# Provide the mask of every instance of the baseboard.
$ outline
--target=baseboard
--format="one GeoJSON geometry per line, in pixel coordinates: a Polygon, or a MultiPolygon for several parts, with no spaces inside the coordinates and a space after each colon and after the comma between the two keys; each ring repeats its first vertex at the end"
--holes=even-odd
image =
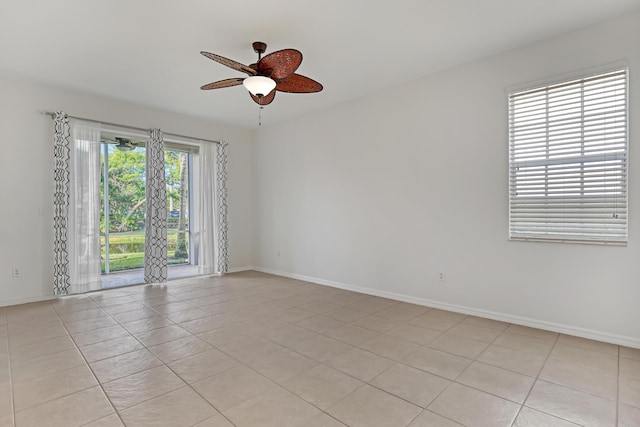
{"type": "Polygon", "coordinates": [[[252,267],[253,270],[266,273],[295,279],[332,287],[400,301],[470,315],[551,331],[598,341],[640,349],[640,339],[562,324],[497,312],[471,307],[458,305],[422,298],[358,286],[307,276],[259,267],[252,267]]]}
{"type": "Polygon", "coordinates": [[[52,300],[57,298],[55,296],[51,295],[52,296],[31,297],[0,301],[0,307],[5,307],[23,304],[39,302],[52,300]]]}

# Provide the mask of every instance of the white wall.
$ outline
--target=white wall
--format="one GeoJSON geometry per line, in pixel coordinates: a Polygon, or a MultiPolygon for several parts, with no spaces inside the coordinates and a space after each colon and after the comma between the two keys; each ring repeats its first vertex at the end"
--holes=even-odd
{"type": "Polygon", "coordinates": [[[53,253],[52,249],[53,173],[52,161],[53,125],[52,119],[39,113],[44,110],[52,111],[60,109],[72,115],[143,128],[160,127],[165,131],[208,139],[225,139],[229,144],[229,243],[230,269],[251,266],[251,137],[251,133],[203,119],[197,119],[56,88],[47,87],[0,75],[0,195],[2,199],[0,214],[0,306],[45,298],[52,295],[53,253]],[[20,268],[22,275],[18,278],[12,278],[12,267],[20,268]]]}
{"type": "Polygon", "coordinates": [[[633,14],[510,52],[471,63],[285,124],[262,128],[255,138],[253,155],[254,265],[260,269],[347,287],[361,287],[374,294],[387,295],[517,322],[640,347],[640,198],[636,189],[640,187],[640,62],[640,11],[633,14]],[[545,80],[549,81],[622,60],[630,65],[630,234],[628,247],[613,247],[508,241],[507,89],[545,80]],[[439,281],[439,272],[445,273],[445,281],[439,281]]]}

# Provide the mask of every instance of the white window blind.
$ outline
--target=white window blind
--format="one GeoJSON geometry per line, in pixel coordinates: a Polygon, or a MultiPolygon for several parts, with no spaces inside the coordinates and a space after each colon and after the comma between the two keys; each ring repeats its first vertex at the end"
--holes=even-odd
{"type": "Polygon", "coordinates": [[[627,242],[627,163],[628,141],[627,110],[627,69],[509,94],[509,154],[510,158],[509,195],[510,239],[572,241],[623,244],[627,242]]]}

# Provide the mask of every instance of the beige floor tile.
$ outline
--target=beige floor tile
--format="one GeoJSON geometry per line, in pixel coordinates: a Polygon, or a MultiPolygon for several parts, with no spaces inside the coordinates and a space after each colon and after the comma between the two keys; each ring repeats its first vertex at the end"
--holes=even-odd
{"type": "Polygon", "coordinates": [[[168,302],[170,303],[154,305],[152,308],[159,313],[166,315],[170,318],[172,317],[168,316],[172,313],[182,312],[186,310],[195,309],[190,303],[181,301],[168,302]]]}
{"type": "Polygon", "coordinates": [[[455,379],[473,360],[454,355],[437,350],[428,348],[423,348],[405,358],[404,363],[427,372],[449,379],[455,379]]]}
{"type": "Polygon", "coordinates": [[[538,380],[534,386],[528,398],[524,404],[545,413],[588,427],[593,426],[607,426],[615,424],[616,408],[616,404],[605,399],[540,380],[538,380]]]}
{"type": "Polygon", "coordinates": [[[392,360],[358,348],[354,348],[333,358],[326,363],[332,367],[365,382],[370,380],[388,369],[396,363],[392,360]]]}
{"type": "Polygon", "coordinates": [[[473,340],[488,343],[492,342],[503,332],[499,329],[481,326],[464,323],[460,323],[449,330],[446,334],[450,334],[473,340]]]}
{"type": "Polygon", "coordinates": [[[103,308],[104,311],[113,316],[118,320],[115,315],[122,313],[131,312],[141,311],[149,308],[142,303],[137,301],[131,301],[126,303],[108,306],[103,308]]]}
{"type": "Polygon", "coordinates": [[[376,312],[376,315],[382,317],[392,320],[403,322],[407,322],[423,314],[425,310],[408,309],[409,304],[400,303],[391,307],[384,309],[380,311],[376,312]]]}
{"type": "Polygon", "coordinates": [[[319,416],[315,417],[311,420],[303,425],[303,427],[345,427],[345,425],[334,418],[330,416],[325,413],[321,413],[319,416]]]}
{"type": "Polygon", "coordinates": [[[14,409],[18,411],[41,404],[45,402],[95,386],[97,382],[89,368],[85,364],[63,371],[57,372],[29,381],[14,385],[13,389],[14,409]]]}
{"type": "Polygon", "coordinates": [[[362,385],[363,383],[351,377],[324,365],[319,365],[284,382],[283,386],[300,397],[321,409],[325,409],[342,399],[362,385]]]}
{"type": "Polygon", "coordinates": [[[192,425],[210,418],[219,413],[210,404],[189,387],[184,387],[146,401],[122,411],[121,415],[127,427],[149,427],[172,426],[192,426],[192,425]]]}
{"type": "Polygon", "coordinates": [[[129,332],[121,326],[116,325],[114,326],[110,326],[85,332],[72,334],[72,338],[78,346],[84,346],[130,335],[129,332]]]}
{"type": "Polygon", "coordinates": [[[401,339],[419,344],[424,345],[441,335],[441,332],[420,327],[415,325],[407,324],[403,324],[391,330],[387,334],[401,339]]]}
{"type": "Polygon", "coordinates": [[[620,403],[626,404],[640,409],[640,380],[633,379],[622,377],[619,384],[619,399],[620,403]]]}
{"type": "Polygon", "coordinates": [[[488,347],[487,343],[466,338],[448,333],[446,333],[441,335],[427,344],[428,347],[472,359],[476,358],[488,347]]]}
{"type": "Polygon", "coordinates": [[[505,329],[511,325],[509,323],[490,319],[479,317],[473,316],[469,316],[460,323],[464,324],[468,324],[478,326],[488,327],[501,330],[502,331],[507,330],[505,329]]]}
{"type": "Polygon", "coordinates": [[[23,427],[72,427],[81,426],[109,415],[114,412],[113,408],[100,388],[96,386],[70,395],[65,396],[31,408],[16,413],[16,425],[23,427]]]}
{"type": "Polygon", "coordinates": [[[342,306],[332,301],[324,299],[326,300],[320,300],[311,302],[298,306],[297,308],[307,311],[309,311],[317,314],[324,313],[340,308],[342,306]]]}
{"type": "Polygon", "coordinates": [[[252,426],[269,427],[292,427],[299,426],[317,416],[320,415],[320,411],[300,398],[283,389],[278,387],[246,401],[224,412],[224,415],[234,424],[239,427],[248,427],[252,426]]]}
{"type": "Polygon", "coordinates": [[[617,375],[608,373],[605,371],[576,363],[550,358],[545,365],[540,374],[539,378],[555,384],[561,385],[612,400],[616,399],[618,380],[617,375]]]}
{"type": "Polygon", "coordinates": [[[620,347],[620,357],[632,359],[636,360],[640,360],[640,349],[632,348],[621,346],[620,347]]]}
{"type": "Polygon", "coordinates": [[[619,376],[633,379],[640,380],[640,360],[625,358],[621,357],[619,360],[619,376]]]}
{"type": "MultiPolygon", "coordinates": [[[[67,331],[61,323],[57,322],[51,325],[42,325],[36,322],[32,324],[31,329],[20,333],[12,332],[8,337],[12,347],[19,347],[28,344],[34,343],[53,338],[68,336],[67,331]]],[[[2,331],[4,342],[7,336],[6,331],[2,331]]]]}
{"type": "Polygon", "coordinates": [[[619,405],[618,422],[618,427],[635,427],[640,426],[640,408],[630,406],[622,404],[619,405]]]}
{"type": "Polygon", "coordinates": [[[308,370],[318,364],[319,362],[304,356],[289,349],[284,349],[249,362],[249,366],[268,378],[277,383],[281,383],[303,372],[308,370]]]}
{"type": "Polygon", "coordinates": [[[8,381],[4,383],[0,383],[0,417],[7,416],[12,417],[13,411],[12,386],[8,381]]]}
{"type": "Polygon", "coordinates": [[[240,337],[248,338],[251,336],[245,334],[242,330],[238,328],[238,325],[228,325],[220,328],[204,332],[198,335],[202,339],[210,344],[215,346],[217,345],[221,346],[226,344],[231,341],[240,337]]]}
{"type": "MultiPolygon", "coordinates": [[[[106,307],[133,302],[137,301],[132,297],[127,295],[124,295],[111,298],[96,298],[95,303],[100,307],[106,307]]],[[[105,296],[107,295],[109,294],[105,294],[105,296]]]]}
{"type": "Polygon", "coordinates": [[[619,352],[619,346],[613,344],[596,341],[579,337],[572,336],[561,334],[558,340],[558,344],[565,344],[584,349],[603,353],[615,356],[618,356],[619,352]]]}
{"type": "Polygon", "coordinates": [[[545,355],[530,353],[496,345],[490,345],[477,359],[478,361],[531,376],[537,376],[545,362],[547,358],[545,355]]]}
{"type": "Polygon", "coordinates": [[[147,370],[103,384],[103,387],[109,398],[118,411],[122,410],[161,395],[177,389],[185,385],[185,383],[165,366],[161,366],[147,370]]]}
{"type": "Polygon", "coordinates": [[[159,315],[159,313],[148,307],[145,307],[140,309],[118,313],[111,314],[111,317],[121,324],[128,323],[142,319],[154,317],[159,315]]]}
{"type": "Polygon", "coordinates": [[[372,314],[393,306],[399,304],[397,301],[387,299],[378,297],[372,297],[367,299],[344,306],[346,308],[353,309],[366,312],[372,314]]]}
{"type": "Polygon", "coordinates": [[[189,332],[178,325],[173,325],[151,330],[146,332],[142,332],[135,334],[136,338],[147,347],[151,347],[168,342],[192,335],[189,332]]]}
{"type": "Polygon", "coordinates": [[[559,343],[554,347],[550,357],[551,358],[568,362],[581,364],[587,366],[605,371],[611,374],[617,374],[619,365],[617,356],[595,351],[584,349],[570,345],[559,343]]]}
{"type": "Polygon", "coordinates": [[[382,391],[366,385],[360,388],[327,410],[330,415],[347,425],[357,427],[371,427],[406,426],[421,412],[421,408],[382,391]]]}
{"type": "Polygon", "coordinates": [[[89,363],[137,350],[143,349],[145,347],[132,336],[127,336],[125,337],[119,338],[85,346],[80,348],[81,351],[86,359],[89,363]]]}
{"type": "Polygon", "coordinates": [[[215,345],[216,347],[230,356],[244,363],[246,363],[283,349],[283,347],[265,338],[249,337],[240,336],[223,343],[215,345]]]}
{"type": "Polygon", "coordinates": [[[277,318],[286,322],[290,322],[294,323],[303,319],[314,316],[315,313],[304,310],[294,307],[295,308],[290,308],[277,313],[275,315],[277,318]]]}
{"type": "Polygon", "coordinates": [[[443,417],[428,410],[424,410],[421,414],[416,417],[409,425],[409,427],[461,427],[462,425],[443,417]]]}
{"type": "Polygon", "coordinates": [[[133,334],[145,332],[155,329],[173,325],[174,323],[170,320],[163,316],[155,316],[148,318],[137,320],[127,323],[123,323],[122,326],[126,329],[133,334]]]}
{"type": "Polygon", "coordinates": [[[389,335],[381,335],[375,338],[374,338],[359,346],[364,349],[390,359],[398,361],[403,359],[410,354],[422,348],[419,344],[414,343],[389,335]]]}
{"type": "Polygon", "coordinates": [[[189,336],[151,347],[148,349],[155,354],[159,359],[168,364],[168,363],[209,350],[213,348],[210,344],[195,336],[189,335],[189,336]]]}
{"type": "Polygon", "coordinates": [[[234,367],[238,366],[238,362],[216,349],[212,349],[202,353],[184,358],[169,364],[169,367],[183,379],[190,384],[234,367]]]}
{"type": "Polygon", "coordinates": [[[92,422],[88,424],[83,425],[83,427],[125,427],[120,418],[116,413],[111,415],[92,422]]]}
{"type": "Polygon", "coordinates": [[[192,427],[234,427],[221,413],[197,424],[192,427]]]}
{"type": "Polygon", "coordinates": [[[296,326],[304,328],[317,333],[321,333],[344,325],[344,322],[337,320],[333,318],[321,315],[315,315],[317,316],[310,317],[297,322],[296,321],[296,326]]]}
{"type": "Polygon", "coordinates": [[[442,318],[447,318],[459,321],[463,321],[468,315],[451,311],[440,309],[434,308],[428,309],[428,313],[433,316],[444,317],[442,318]]]}
{"type": "Polygon", "coordinates": [[[340,354],[344,353],[353,348],[352,346],[325,336],[319,335],[312,338],[298,342],[292,346],[293,349],[306,356],[321,362],[325,362],[340,354]]]}
{"type": "Polygon", "coordinates": [[[526,376],[518,373],[493,366],[478,362],[473,362],[456,380],[456,382],[475,388],[517,403],[523,403],[529,392],[535,380],[533,377],[526,376]]]}
{"type": "Polygon", "coordinates": [[[59,317],[62,322],[66,324],[75,322],[79,321],[83,321],[102,318],[109,318],[108,314],[101,308],[91,309],[82,311],[60,314],[59,317]]]}
{"type": "Polygon", "coordinates": [[[73,349],[75,349],[75,345],[69,336],[63,336],[36,342],[34,342],[20,346],[12,346],[10,353],[12,363],[22,361],[27,361],[73,349]]]}
{"type": "Polygon", "coordinates": [[[484,426],[491,427],[511,426],[520,408],[520,405],[478,390],[473,389],[460,384],[452,383],[449,387],[440,394],[428,407],[428,409],[440,415],[465,425],[471,425],[480,427],[484,426]]]}
{"type": "Polygon", "coordinates": [[[315,406],[324,410],[336,403],[361,386],[362,382],[324,365],[319,365],[283,383],[284,387],[301,397],[315,406]]]}
{"type": "Polygon", "coordinates": [[[448,386],[452,382],[442,378],[414,368],[401,364],[397,364],[385,372],[371,380],[370,384],[387,392],[424,408],[448,386]]]}
{"type": "Polygon", "coordinates": [[[67,329],[71,334],[89,331],[92,330],[117,325],[118,323],[110,317],[105,317],[101,318],[88,320],[82,320],[70,323],[65,325],[67,329]]]}
{"type": "Polygon", "coordinates": [[[444,332],[450,329],[459,323],[460,323],[460,320],[431,314],[431,312],[427,312],[427,313],[413,319],[408,323],[428,329],[435,330],[440,332],[444,332]]]}
{"type": "Polygon", "coordinates": [[[512,324],[506,330],[506,332],[511,333],[533,337],[533,338],[546,339],[551,341],[555,341],[559,335],[558,333],[525,326],[518,325],[512,324]]]}
{"type": "Polygon", "coordinates": [[[541,356],[547,356],[554,344],[552,340],[536,338],[524,335],[505,332],[496,339],[493,344],[513,349],[527,353],[535,354],[541,356]]]}
{"type": "Polygon", "coordinates": [[[380,333],[384,333],[390,331],[398,326],[403,323],[401,322],[374,315],[370,315],[353,322],[354,325],[369,329],[380,333]]]}
{"type": "Polygon", "coordinates": [[[243,366],[237,366],[192,384],[193,388],[212,404],[218,411],[224,411],[245,401],[268,391],[276,388],[275,384],[267,378],[248,368],[243,366]]]}
{"type": "Polygon", "coordinates": [[[570,422],[538,411],[525,406],[521,410],[513,426],[514,427],[542,427],[540,426],[549,427],[577,427],[578,425],[570,422]]]}
{"type": "Polygon", "coordinates": [[[176,323],[180,323],[206,317],[211,314],[203,310],[196,308],[192,307],[185,310],[168,313],[166,316],[172,321],[176,323]]]}
{"type": "Polygon", "coordinates": [[[344,325],[324,332],[322,334],[351,345],[358,345],[381,335],[379,333],[372,330],[349,324],[344,325]]]}
{"type": "Polygon", "coordinates": [[[138,350],[98,361],[90,364],[93,371],[96,376],[101,383],[105,383],[137,373],[142,371],[156,367],[161,366],[162,362],[147,349],[138,350]]]}
{"type": "Polygon", "coordinates": [[[36,359],[20,362],[13,362],[11,368],[13,384],[18,384],[29,381],[57,372],[66,370],[78,366],[82,366],[86,363],[79,351],[74,348],[69,350],[36,359]]]}
{"type": "Polygon", "coordinates": [[[317,335],[316,333],[293,325],[284,325],[268,331],[264,333],[264,337],[269,339],[281,345],[289,347],[300,341],[314,337],[317,335]]]}
{"type": "Polygon", "coordinates": [[[324,313],[325,316],[329,317],[348,323],[354,322],[363,318],[369,316],[369,313],[352,309],[342,307],[337,309],[324,313]]]}

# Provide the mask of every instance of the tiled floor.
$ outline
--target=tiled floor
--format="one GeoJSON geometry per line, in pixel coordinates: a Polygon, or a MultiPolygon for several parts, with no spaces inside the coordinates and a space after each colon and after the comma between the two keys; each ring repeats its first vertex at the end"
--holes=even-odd
{"type": "Polygon", "coordinates": [[[42,303],[0,308],[0,426],[189,426],[208,427],[231,426],[409,426],[413,427],[436,426],[640,426],[640,350],[632,349],[379,298],[254,272],[246,272],[217,277],[184,279],[165,286],[141,286],[115,289],[42,303]]]}

